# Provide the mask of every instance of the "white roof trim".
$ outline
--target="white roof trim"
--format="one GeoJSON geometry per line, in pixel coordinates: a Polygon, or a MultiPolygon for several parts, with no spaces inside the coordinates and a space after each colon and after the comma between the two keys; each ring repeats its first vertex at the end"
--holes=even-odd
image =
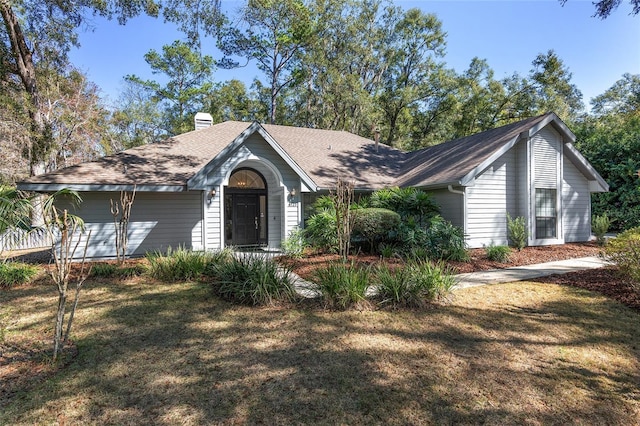
{"type": "Polygon", "coordinates": [[[314,191],[318,189],[316,184],[263,127],[259,123],[255,121],[199,171],[187,181],[187,188],[192,189],[200,189],[207,185],[205,179],[210,172],[218,166],[219,161],[225,158],[242,145],[252,134],[257,133],[261,135],[264,139],[292,169],[300,178],[307,187],[314,191]]]}
{"type": "MultiPolygon", "coordinates": [[[[565,146],[576,140],[576,136],[570,130],[555,113],[550,113],[542,120],[520,134],[509,141],[487,159],[471,171],[457,183],[463,186],[467,186],[471,185],[474,179],[495,161],[513,147],[521,138],[532,137],[549,124],[553,125],[561,134],[565,142],[565,146]]],[[[591,171],[599,176],[593,167],[589,166],[591,171]]],[[[580,154],[580,158],[588,165],[588,163],[580,154]]],[[[603,188],[609,186],[600,178],[604,184],[603,188]]]]}
{"type": "Polygon", "coordinates": [[[579,170],[589,178],[590,184],[590,192],[608,192],[610,188],[608,184],[588,161],[571,143],[565,143],[563,151],[579,170]],[[594,188],[592,183],[597,184],[597,188],[594,188]]]}
{"type": "Polygon", "coordinates": [[[472,170],[459,181],[454,183],[454,185],[469,186],[477,176],[481,173],[501,156],[509,150],[517,143],[520,138],[520,135],[513,138],[507,142],[499,149],[479,165],[472,170]]]}
{"type": "Polygon", "coordinates": [[[576,139],[575,135],[558,116],[554,113],[549,113],[545,118],[535,125],[530,128],[528,132],[528,136],[532,137],[541,130],[549,124],[552,124],[562,135],[565,141],[573,143],[576,139]]]}

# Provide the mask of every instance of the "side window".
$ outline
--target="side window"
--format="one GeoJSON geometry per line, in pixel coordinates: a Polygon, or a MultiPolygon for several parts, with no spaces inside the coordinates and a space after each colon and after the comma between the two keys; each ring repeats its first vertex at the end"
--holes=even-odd
{"type": "Polygon", "coordinates": [[[535,192],[536,206],[536,239],[540,239],[557,238],[557,219],[556,198],[557,194],[555,189],[550,189],[536,188],[535,192]]]}

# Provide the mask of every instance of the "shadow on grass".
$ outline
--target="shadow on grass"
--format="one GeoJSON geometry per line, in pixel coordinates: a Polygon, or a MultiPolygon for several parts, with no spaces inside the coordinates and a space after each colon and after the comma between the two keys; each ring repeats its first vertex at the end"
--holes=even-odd
{"type": "Polygon", "coordinates": [[[306,309],[236,307],[214,298],[206,286],[198,284],[139,284],[114,285],[96,284],[85,291],[77,316],[75,339],[80,353],[75,363],[39,388],[14,402],[0,422],[21,423],[45,422],[62,417],[70,421],[109,424],[299,423],[394,424],[445,423],[595,423],[622,424],[632,422],[640,415],[638,356],[640,329],[637,313],[586,292],[559,288],[531,303],[511,300],[507,286],[497,303],[478,308],[456,303],[428,311],[328,312],[306,309]]]}

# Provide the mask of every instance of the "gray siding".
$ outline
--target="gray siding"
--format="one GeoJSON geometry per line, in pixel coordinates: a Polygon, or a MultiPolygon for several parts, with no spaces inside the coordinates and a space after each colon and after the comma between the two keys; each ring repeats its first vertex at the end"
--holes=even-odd
{"type": "MultiPolygon", "coordinates": [[[[165,250],[169,247],[201,248],[202,224],[202,197],[200,191],[176,193],[160,192],[156,193],[142,192],[137,193],[131,211],[129,234],[128,255],[141,256],[151,250],[165,250]]],[[[110,212],[110,199],[119,200],[120,193],[114,192],[91,192],[81,194],[83,201],[75,213],[85,221],[87,229],[91,231],[91,244],[86,256],[92,258],[115,258],[115,235],[113,217],[110,212]]]]}
{"type": "Polygon", "coordinates": [[[530,193],[530,218],[531,223],[529,245],[535,245],[564,243],[563,234],[562,169],[562,157],[561,153],[562,145],[562,140],[559,134],[550,126],[546,126],[537,133],[531,138],[533,167],[532,186],[530,193]],[[535,188],[555,189],[557,193],[556,207],[557,211],[557,238],[543,239],[536,239],[535,218],[535,188]]]}
{"type": "Polygon", "coordinates": [[[509,212],[513,218],[518,217],[524,217],[528,228],[530,220],[529,207],[529,196],[530,192],[529,187],[529,177],[530,169],[528,152],[529,148],[529,140],[522,140],[515,146],[516,164],[517,175],[515,179],[516,183],[516,203],[515,210],[509,210],[509,212]]]}
{"type": "Polygon", "coordinates": [[[204,249],[209,250],[219,250],[222,246],[222,239],[223,227],[221,226],[222,222],[223,206],[224,195],[222,185],[217,184],[210,187],[216,190],[216,196],[210,200],[205,202],[204,208],[205,226],[204,238],[205,242],[204,249]]]}
{"type": "Polygon", "coordinates": [[[516,207],[517,172],[515,167],[516,161],[515,151],[511,149],[497,160],[477,177],[473,185],[467,188],[467,240],[469,247],[481,247],[493,243],[497,245],[507,244],[506,211],[515,211],[516,207]]]}
{"type": "Polygon", "coordinates": [[[575,242],[588,241],[591,235],[590,211],[591,202],[588,181],[569,160],[565,158],[563,170],[563,184],[562,193],[564,209],[563,220],[564,237],[566,242],[575,242]]]}
{"type": "Polygon", "coordinates": [[[535,188],[546,188],[557,189],[558,185],[558,168],[560,152],[560,144],[559,135],[548,126],[536,134],[532,139],[534,168],[535,172],[534,179],[535,188]]]}
{"type": "MultiPolygon", "coordinates": [[[[464,229],[464,196],[461,194],[452,193],[446,189],[442,189],[428,192],[433,196],[433,198],[440,208],[442,217],[450,222],[454,225],[464,229]]],[[[462,188],[453,188],[457,190],[462,188]]]]}

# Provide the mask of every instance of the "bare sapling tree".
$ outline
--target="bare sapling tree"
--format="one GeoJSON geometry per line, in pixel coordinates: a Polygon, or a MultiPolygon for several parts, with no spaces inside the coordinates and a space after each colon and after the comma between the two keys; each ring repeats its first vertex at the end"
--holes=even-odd
{"type": "Polygon", "coordinates": [[[135,198],[136,191],[136,187],[134,186],[133,192],[121,191],[120,196],[120,201],[115,201],[110,198],[111,213],[114,217],[115,235],[116,257],[119,264],[124,262],[128,245],[128,227],[131,209],[135,198]]]}
{"type": "Polygon", "coordinates": [[[338,243],[339,252],[344,262],[348,261],[348,256],[350,249],[351,236],[355,215],[350,211],[354,196],[354,183],[338,178],[335,191],[331,195],[335,211],[338,243]]]}
{"type": "Polygon", "coordinates": [[[91,267],[87,267],[86,256],[91,234],[89,231],[85,236],[84,221],[78,216],[69,213],[67,209],[59,209],[55,204],[56,200],[64,195],[74,203],[80,203],[80,198],[77,193],[67,190],[60,190],[45,200],[43,207],[45,226],[53,242],[52,251],[53,267],[49,273],[57,287],[58,293],[58,303],[54,335],[53,362],[56,362],[60,353],[68,342],[74,316],[79,300],[80,291],[91,271],[91,267]],[[72,279],[72,269],[79,248],[82,248],[82,256],[77,268],[78,272],[73,277],[75,284],[75,293],[67,315],[67,309],[70,283],[72,279]]]}

